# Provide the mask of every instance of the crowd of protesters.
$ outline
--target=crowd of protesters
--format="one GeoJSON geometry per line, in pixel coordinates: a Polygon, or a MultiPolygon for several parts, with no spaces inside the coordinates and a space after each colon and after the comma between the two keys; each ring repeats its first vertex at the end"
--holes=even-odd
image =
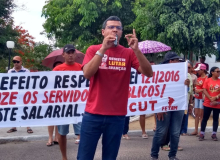
{"type": "MultiPolygon", "coordinates": [[[[156,65],[146,59],[138,48],[138,42],[135,31],[131,34],[125,36],[128,42],[130,49],[124,47],[119,45],[119,41],[122,36],[123,27],[120,19],[115,16],[111,16],[103,23],[102,30],[102,34],[104,38],[102,44],[98,45],[93,45],[88,48],[82,65],[74,62],[76,54],[75,55],[76,48],[72,45],[66,45],[63,49],[63,55],[65,62],[56,62],[53,67],[53,71],[79,71],[83,70],[85,78],[90,79],[90,83],[89,94],[82,122],[73,125],[74,131],[77,138],[74,143],[79,144],[77,160],[92,160],[94,157],[98,141],[102,136],[102,159],[107,160],[115,160],[117,157],[121,139],[131,139],[128,135],[130,117],[125,117],[127,110],[128,91],[131,69],[132,68],[136,69],[138,73],[151,77],[153,73],[151,65],[156,65]],[[126,70],[122,72],[118,70],[107,70],[101,66],[102,58],[108,56],[126,59],[126,70]],[[114,98],[114,103],[111,102],[114,98]]],[[[154,160],[158,159],[160,147],[164,151],[169,151],[168,156],[170,160],[179,160],[176,156],[178,150],[184,150],[179,145],[180,135],[185,136],[189,135],[193,136],[197,136],[200,141],[204,140],[206,125],[212,111],[213,113],[213,132],[211,137],[214,141],[218,140],[216,133],[218,128],[218,124],[220,109],[220,81],[218,78],[220,74],[220,69],[217,67],[212,67],[208,75],[209,66],[205,62],[205,57],[201,57],[200,62],[194,68],[192,63],[188,61],[188,76],[184,83],[188,89],[188,97],[187,110],[171,111],[164,113],[158,113],[154,115],[155,121],[154,134],[151,151],[151,159],[154,160]],[[195,129],[191,134],[187,134],[188,116],[193,106],[195,109],[195,129]],[[201,124],[201,129],[199,132],[199,124],[201,124]]],[[[48,126],[49,139],[46,145],[51,146],[55,144],[59,144],[62,156],[62,160],[67,160],[67,139],[66,137],[69,132],[69,125],[61,125],[57,126],[48,126]],[[53,139],[53,133],[55,129],[55,136],[53,139]]],[[[23,72],[29,72],[29,70],[23,67],[21,57],[15,56],[13,59],[14,67],[8,73],[23,72]]],[[[167,52],[161,64],[181,63],[180,57],[174,52],[167,52]]],[[[145,130],[145,115],[140,115],[140,124],[142,131],[142,138],[147,140],[148,136],[145,130]]],[[[16,127],[9,129],[8,133],[17,131],[16,127]]],[[[28,126],[27,133],[33,133],[32,129],[28,126]]]]}

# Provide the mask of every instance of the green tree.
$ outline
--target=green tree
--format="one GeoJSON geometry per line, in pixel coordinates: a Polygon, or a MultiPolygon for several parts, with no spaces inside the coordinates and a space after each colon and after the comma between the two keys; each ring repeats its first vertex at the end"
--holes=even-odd
{"type": "Polygon", "coordinates": [[[133,24],[138,30],[141,35],[141,39],[146,39],[157,40],[165,43],[171,46],[174,51],[185,54],[191,53],[204,55],[207,54],[217,53],[212,43],[216,41],[220,34],[220,28],[217,23],[218,23],[218,12],[220,8],[220,4],[219,0],[155,0],[136,0],[136,3],[134,5],[134,13],[138,16],[133,24]]]}
{"type": "Polygon", "coordinates": [[[16,36],[18,36],[18,33],[14,30],[13,25],[13,20],[11,16],[11,14],[16,6],[13,0],[0,0],[0,38],[0,58],[1,60],[6,57],[8,56],[8,50],[6,46],[6,42],[10,40],[16,41],[16,36]]]}
{"type": "Polygon", "coordinates": [[[39,43],[35,43],[34,46],[33,50],[32,50],[29,52],[25,52],[24,56],[23,54],[22,56],[23,62],[25,67],[29,68],[31,70],[36,71],[44,71],[51,70],[51,69],[42,65],[42,62],[46,56],[50,54],[53,50],[53,46],[45,43],[43,42],[37,42],[39,43]]]}
{"type": "MultiPolygon", "coordinates": [[[[62,48],[65,44],[73,42],[77,47],[80,50],[84,52],[91,44],[97,44],[102,42],[102,37],[101,33],[102,23],[110,16],[115,15],[121,18],[123,24],[124,30],[124,34],[132,32],[132,27],[129,25],[135,20],[135,16],[132,10],[132,4],[136,0],[89,0],[91,1],[85,0],[67,0],[63,1],[59,0],[49,0],[43,8],[42,14],[46,19],[44,26],[46,32],[48,37],[55,37],[58,46],[62,48]]],[[[122,38],[120,43],[123,45],[127,45],[126,39],[122,38]]]]}

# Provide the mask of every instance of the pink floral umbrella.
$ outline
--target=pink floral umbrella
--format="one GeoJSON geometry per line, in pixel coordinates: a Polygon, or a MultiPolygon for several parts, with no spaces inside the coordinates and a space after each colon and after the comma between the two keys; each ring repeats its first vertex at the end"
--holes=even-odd
{"type": "MultiPolygon", "coordinates": [[[[56,50],[52,52],[42,61],[42,65],[43,65],[52,69],[53,68],[53,64],[56,62],[61,61],[59,62],[64,62],[64,59],[62,55],[63,51],[63,49],[58,49],[60,50],[56,50]]],[[[75,61],[76,62],[82,64],[83,60],[85,55],[81,52],[77,50],[76,49],[76,53],[77,55],[75,61]]]]}
{"type": "Polygon", "coordinates": [[[171,47],[164,44],[160,42],[156,41],[147,40],[145,41],[139,42],[138,45],[139,48],[143,54],[154,53],[163,52],[171,50],[171,47]]]}

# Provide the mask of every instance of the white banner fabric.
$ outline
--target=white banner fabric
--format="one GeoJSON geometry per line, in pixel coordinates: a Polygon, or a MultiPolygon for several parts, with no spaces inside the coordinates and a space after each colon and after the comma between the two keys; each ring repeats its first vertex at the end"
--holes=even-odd
{"type": "MultiPolygon", "coordinates": [[[[82,71],[56,71],[54,72],[49,72],[14,73],[0,73],[0,127],[16,127],[39,126],[47,126],[54,125],[69,124],[81,122],[89,90],[89,80],[85,79],[82,71]]],[[[127,116],[148,114],[162,112],[181,110],[185,110],[187,105],[187,88],[184,84],[184,82],[187,77],[187,63],[177,63],[173,64],[157,65],[152,66],[155,75],[151,78],[136,73],[136,71],[132,69],[130,83],[127,116]]]]}

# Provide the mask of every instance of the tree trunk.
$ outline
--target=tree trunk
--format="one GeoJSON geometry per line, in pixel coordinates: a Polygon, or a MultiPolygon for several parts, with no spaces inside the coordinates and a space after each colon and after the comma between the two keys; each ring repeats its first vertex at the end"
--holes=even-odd
{"type": "Polygon", "coordinates": [[[193,64],[193,51],[190,51],[190,60],[193,64]]]}

